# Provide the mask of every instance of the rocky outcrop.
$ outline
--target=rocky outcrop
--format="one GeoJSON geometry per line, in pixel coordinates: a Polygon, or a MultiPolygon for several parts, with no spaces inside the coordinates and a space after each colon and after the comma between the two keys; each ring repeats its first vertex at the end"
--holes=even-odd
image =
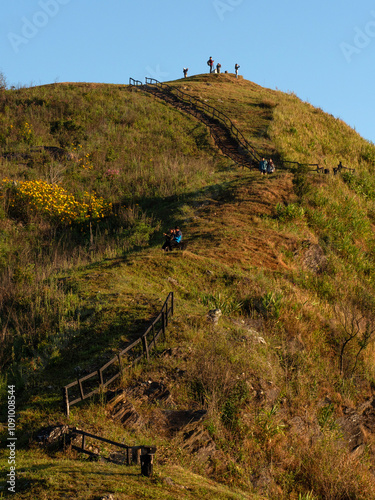
{"type": "Polygon", "coordinates": [[[213,325],[217,325],[218,321],[222,314],[222,311],[219,309],[213,309],[208,312],[207,317],[208,321],[210,321],[213,325]]]}
{"type": "Polygon", "coordinates": [[[145,422],[144,421],[136,410],[132,403],[129,400],[125,391],[121,391],[119,394],[110,401],[107,407],[107,412],[112,419],[121,422],[123,425],[134,428],[143,426],[145,422]]]}
{"type": "Polygon", "coordinates": [[[328,260],[323,250],[320,245],[312,242],[308,240],[302,241],[302,248],[296,251],[295,252],[295,256],[300,260],[302,265],[308,270],[317,274],[325,272],[327,268],[328,264],[328,260]]]}
{"type": "Polygon", "coordinates": [[[369,441],[369,437],[375,435],[375,398],[372,398],[356,409],[343,407],[343,415],[336,420],[336,422],[342,432],[343,437],[347,446],[352,453],[361,454],[365,449],[369,441]]]}

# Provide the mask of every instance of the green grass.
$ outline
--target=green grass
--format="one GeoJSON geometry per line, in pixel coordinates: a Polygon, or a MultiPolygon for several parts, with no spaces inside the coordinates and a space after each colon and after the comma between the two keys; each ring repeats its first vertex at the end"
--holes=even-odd
{"type": "Polygon", "coordinates": [[[19,453],[18,458],[17,481],[17,494],[9,494],[5,491],[0,490],[0,498],[35,499],[35,498],[52,500],[66,498],[86,499],[97,498],[111,493],[117,499],[158,499],[171,500],[176,498],[189,499],[202,498],[208,500],[214,499],[251,500],[262,500],[261,496],[242,491],[236,488],[228,488],[200,475],[195,474],[177,466],[156,466],[157,471],[152,479],[140,475],[140,466],[127,466],[110,463],[99,463],[90,461],[86,458],[61,457],[52,459],[34,449],[31,460],[30,453],[19,453]]]}
{"type": "MultiPolygon", "coordinates": [[[[26,211],[20,218],[10,209],[6,192],[0,193],[0,323],[1,397],[6,396],[7,383],[16,383],[19,487],[18,498],[95,498],[110,492],[121,498],[342,498],[346,490],[354,498],[374,498],[370,461],[374,458],[373,435],[368,436],[366,453],[354,459],[348,455],[334,424],[344,407],[355,407],[371,396],[375,378],[373,338],[353,364],[359,346],[352,341],[345,350],[344,370],[340,369],[340,349],[345,338],[337,311],[351,310],[365,324],[374,314],[374,210],[371,177],[374,165],[374,147],[341,121],[299,100],[296,96],[266,89],[229,75],[202,75],[170,83],[202,99],[226,113],[257,149],[266,155],[333,167],[339,162],[356,169],[355,175],[324,176],[314,173],[277,171],[272,177],[260,177],[258,172],[242,171],[218,153],[204,125],[146,94],[119,85],[59,84],[3,92],[0,96],[0,176],[15,181],[40,179],[61,185],[78,199],[86,189],[114,204],[112,216],[67,227],[26,211]],[[34,435],[43,426],[68,422],[61,412],[61,387],[86,371],[90,372],[113,357],[126,342],[142,334],[171,289],[175,292],[176,309],[165,347],[176,353],[158,356],[128,373],[121,382],[124,387],[138,386],[148,380],[163,381],[169,389],[175,410],[204,409],[208,413],[203,428],[213,440],[220,456],[204,464],[179,433],[171,435],[163,421],[168,405],[133,400],[138,412],[149,422],[143,429],[124,428],[106,417],[104,401],[100,397],[72,407],[70,423],[103,436],[132,443],[154,442],[158,447],[155,480],[143,479],[135,469],[93,462],[36,448],[34,435]],[[161,252],[162,232],[178,222],[188,242],[187,250],[166,255],[161,252]],[[327,258],[322,272],[308,266],[315,244],[327,258]],[[216,328],[206,320],[207,310],[220,307],[223,314],[216,328]],[[296,417],[303,420],[306,431],[302,438],[291,430],[296,417]],[[310,430],[318,426],[323,434],[310,447],[310,430]],[[187,488],[182,489],[164,482],[165,476],[187,488]],[[60,148],[56,157],[46,147],[60,148]],[[334,466],[338,452],[341,458],[339,469],[334,466]],[[321,406],[328,396],[329,407],[321,406]]],[[[3,426],[0,437],[4,443],[8,432],[3,426]]],[[[0,417],[6,421],[5,406],[0,417]]]]}

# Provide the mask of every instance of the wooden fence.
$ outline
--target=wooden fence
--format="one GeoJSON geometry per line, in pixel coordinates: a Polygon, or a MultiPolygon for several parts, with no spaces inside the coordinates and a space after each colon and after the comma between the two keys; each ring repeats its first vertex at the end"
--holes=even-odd
{"type": "Polygon", "coordinates": [[[133,465],[131,464],[141,465],[141,471],[142,475],[151,476],[153,471],[153,459],[156,452],[156,447],[144,446],[130,446],[120,443],[74,428],[69,432],[69,437],[72,442],[78,435],[82,436],[81,446],[72,443],[71,448],[81,453],[84,453],[92,457],[97,457],[101,456],[100,453],[96,453],[87,449],[87,442],[86,438],[90,438],[102,442],[112,445],[124,451],[126,465],[133,465]]]}
{"type": "Polygon", "coordinates": [[[174,297],[173,292],[170,292],[165,301],[159,314],[143,334],[104,365],[91,373],[63,387],[63,405],[65,414],[69,417],[70,411],[70,407],[98,393],[103,390],[118,378],[122,374],[124,370],[129,369],[144,358],[149,361],[150,353],[156,346],[158,341],[165,340],[165,334],[169,319],[174,314],[174,297]]]}
{"type": "MultiPolygon", "coordinates": [[[[228,116],[216,108],[203,102],[198,98],[182,91],[178,88],[162,83],[155,79],[146,77],[145,82],[145,87],[150,86],[158,87],[165,91],[166,91],[175,96],[181,101],[191,106],[195,106],[195,108],[221,123],[231,134],[237,141],[239,145],[249,156],[254,164],[257,165],[262,157],[260,155],[255,149],[246,139],[238,128],[233,123],[228,116]]],[[[130,84],[139,85],[139,81],[130,80],[130,84]]]]}
{"type": "MultiPolygon", "coordinates": [[[[214,107],[203,102],[199,99],[176,88],[152,78],[146,77],[144,85],[141,81],[129,78],[129,85],[146,89],[152,85],[175,96],[183,102],[195,107],[209,116],[217,120],[230,131],[232,135],[237,141],[240,147],[248,154],[252,161],[253,165],[256,169],[262,156],[246,139],[229,118],[229,117],[214,107]]],[[[309,171],[320,173],[329,174],[330,169],[315,163],[304,163],[293,161],[283,160],[279,160],[278,168],[288,169],[294,164],[294,168],[307,167],[315,167],[309,171]]],[[[335,175],[345,169],[355,174],[355,169],[345,167],[340,164],[332,169],[335,175]]]]}

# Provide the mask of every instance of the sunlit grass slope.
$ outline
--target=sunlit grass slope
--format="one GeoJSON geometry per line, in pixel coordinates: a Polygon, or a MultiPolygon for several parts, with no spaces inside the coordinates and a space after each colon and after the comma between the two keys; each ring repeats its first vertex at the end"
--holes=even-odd
{"type": "MultiPolygon", "coordinates": [[[[280,159],[319,164],[330,169],[340,162],[356,171],[326,175],[302,169],[277,170],[275,176],[263,177],[256,171],[241,170],[220,154],[203,125],[151,96],[125,86],[90,84],[58,84],[0,93],[0,168],[2,184],[0,225],[1,389],[5,398],[7,384],[16,383],[18,403],[19,491],[15,498],[95,498],[111,492],[118,498],[167,498],[374,499],[374,430],[368,425],[362,446],[354,454],[340,424],[349,410],[354,412],[373,395],[375,384],[374,360],[375,304],[374,174],[375,148],[342,122],[292,95],[263,88],[251,82],[225,75],[202,75],[170,83],[224,111],[260,153],[280,159]],[[109,418],[103,397],[72,408],[70,424],[131,445],[152,443],[158,447],[155,479],[139,478],[139,470],[88,462],[85,458],[40,449],[33,438],[41,426],[68,422],[61,412],[61,386],[105,363],[129,341],[142,333],[171,289],[175,293],[176,309],[163,353],[123,377],[122,386],[133,390],[129,398],[146,425],[124,428],[109,418]],[[87,220],[47,217],[36,198],[21,197],[24,182],[47,183],[64,189],[79,205],[90,195],[111,205],[111,213],[98,214],[88,205],[87,220]],[[199,430],[211,447],[210,457],[203,460],[197,447],[188,446],[186,434],[173,432],[166,416],[175,411],[204,410],[208,413],[199,430]],[[188,243],[185,252],[161,253],[162,232],[178,222],[188,243]],[[164,384],[170,393],[169,403],[137,399],[133,389],[150,380],[164,384]],[[207,311],[220,307],[222,315],[216,327],[207,320],[207,311]]],[[[6,451],[0,456],[6,470],[6,451]]]]}

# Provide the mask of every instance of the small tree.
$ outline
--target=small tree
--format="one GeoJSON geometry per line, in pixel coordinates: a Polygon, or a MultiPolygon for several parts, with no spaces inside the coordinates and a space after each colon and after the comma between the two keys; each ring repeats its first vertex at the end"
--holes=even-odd
{"type": "Polygon", "coordinates": [[[345,376],[352,377],[357,367],[360,355],[368,346],[375,335],[375,320],[372,311],[363,312],[359,306],[352,300],[348,303],[342,303],[334,307],[335,316],[338,321],[340,329],[339,344],[339,367],[341,376],[345,376]]]}
{"type": "Polygon", "coordinates": [[[3,73],[3,72],[0,71],[0,91],[3,90],[5,90],[7,87],[7,83],[6,78],[3,73]]]}

